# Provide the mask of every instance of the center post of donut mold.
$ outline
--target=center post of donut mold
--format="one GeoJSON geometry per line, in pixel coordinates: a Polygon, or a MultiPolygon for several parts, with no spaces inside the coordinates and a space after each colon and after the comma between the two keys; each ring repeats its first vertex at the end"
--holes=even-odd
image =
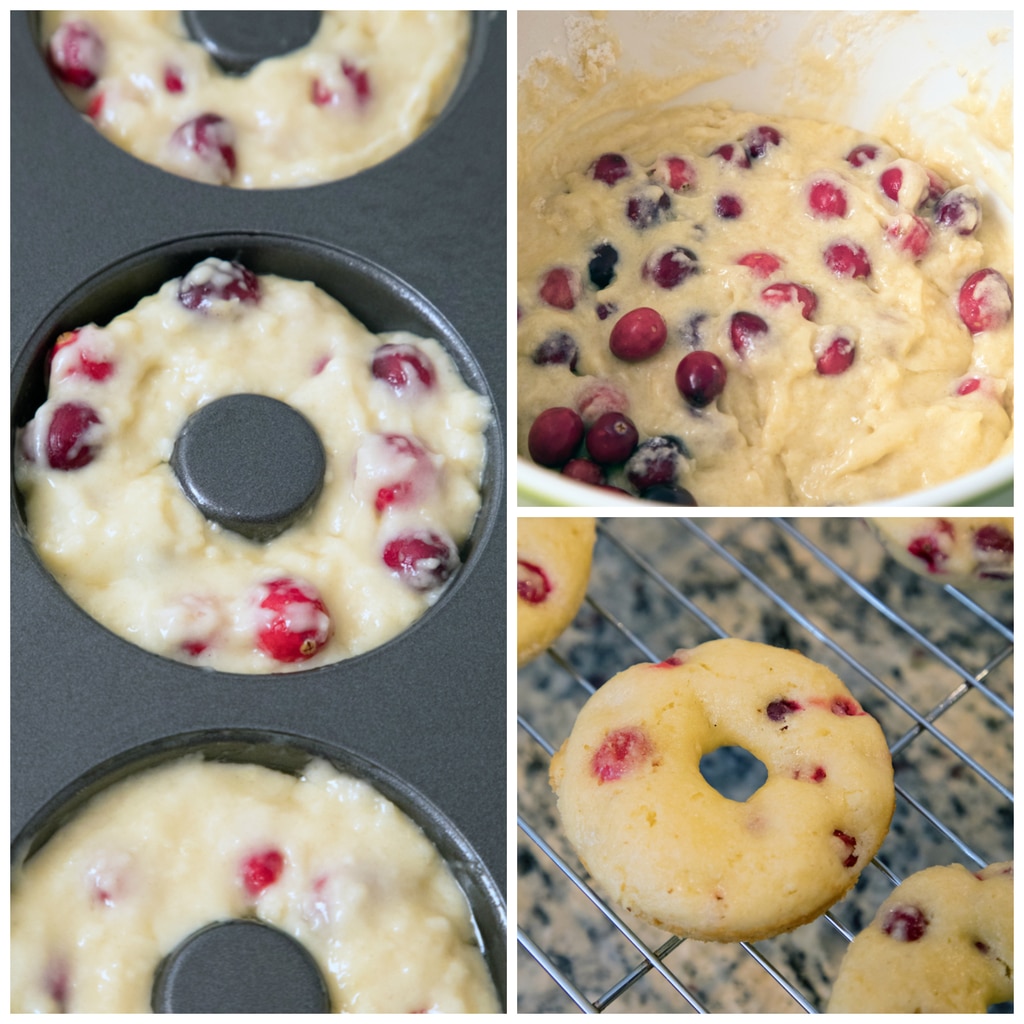
{"type": "Polygon", "coordinates": [[[321,17],[320,11],[212,11],[184,11],[184,22],[191,38],[203,46],[221,69],[228,74],[244,75],[262,60],[287,54],[299,49],[309,43],[319,28],[321,17]]]}

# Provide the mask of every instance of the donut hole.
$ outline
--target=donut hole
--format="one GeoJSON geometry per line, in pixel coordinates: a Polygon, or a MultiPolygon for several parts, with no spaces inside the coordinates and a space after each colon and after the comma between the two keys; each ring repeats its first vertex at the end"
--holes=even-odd
{"type": "Polygon", "coordinates": [[[699,769],[704,780],[724,798],[737,802],[745,802],[764,785],[767,779],[767,769],[761,760],[741,746],[727,745],[706,753],[700,758],[699,769]]]}

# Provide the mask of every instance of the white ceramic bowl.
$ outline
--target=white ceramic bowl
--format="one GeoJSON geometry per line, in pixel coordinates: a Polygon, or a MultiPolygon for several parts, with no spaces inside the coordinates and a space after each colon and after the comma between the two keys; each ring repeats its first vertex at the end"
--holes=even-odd
{"type": "MultiPolygon", "coordinates": [[[[971,179],[984,184],[994,214],[1011,222],[1013,169],[1011,147],[995,144],[976,129],[978,113],[994,105],[1001,92],[1012,96],[1013,73],[1012,12],[875,12],[857,15],[844,12],[617,12],[600,15],[602,25],[621,43],[621,67],[667,73],[713,65],[723,73],[686,94],[687,103],[722,99],[739,109],[825,118],[869,131],[894,115],[909,124],[915,137],[950,154],[971,179]],[[808,85],[822,60],[839,65],[845,88],[824,93],[808,85]],[[749,50],[736,40],[752,39],[749,50]],[[746,61],[756,51],[756,62],[746,61]]],[[[876,504],[884,507],[980,505],[1013,507],[1013,456],[1006,456],[987,467],[934,488],[876,504]]],[[[519,458],[517,467],[519,505],[568,505],[634,508],[648,503],[587,486],[519,458]]],[[[572,53],[570,38],[579,39],[580,12],[521,11],[518,22],[518,65],[521,74],[535,57],[549,53],[562,57],[572,53]]]]}

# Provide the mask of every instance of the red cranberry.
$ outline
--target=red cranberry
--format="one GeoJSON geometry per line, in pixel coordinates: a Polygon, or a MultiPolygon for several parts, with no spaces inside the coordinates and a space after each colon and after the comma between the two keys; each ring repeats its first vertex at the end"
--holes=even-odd
{"type": "Polygon", "coordinates": [[[848,868],[852,867],[857,863],[858,857],[853,851],[856,849],[856,842],[855,838],[837,829],[833,831],[833,836],[839,839],[845,849],[849,852],[843,861],[843,866],[848,868]]]}
{"type": "Polygon", "coordinates": [[[692,164],[680,157],[674,156],[663,156],[658,158],[651,173],[651,178],[675,192],[680,192],[695,184],[697,177],[696,171],[692,164]]]}
{"type": "Polygon", "coordinates": [[[766,279],[781,268],[781,260],[773,254],[766,252],[751,252],[737,260],[737,264],[744,266],[751,270],[756,278],[766,279]]]}
{"type": "Polygon", "coordinates": [[[848,206],[845,191],[837,184],[827,179],[817,179],[811,183],[808,192],[808,205],[813,216],[823,219],[842,218],[846,216],[848,206]]]}
{"type": "Polygon", "coordinates": [[[517,563],[517,593],[519,598],[531,604],[539,604],[546,600],[553,588],[547,576],[541,567],[518,558],[517,563]]]}
{"type": "Polygon", "coordinates": [[[640,495],[644,500],[664,504],[692,507],[696,507],[698,503],[690,491],[676,484],[656,484],[641,491],[640,495]]]}
{"type": "Polygon", "coordinates": [[[819,765],[808,771],[798,768],[793,771],[793,778],[800,781],[810,781],[816,783],[822,783],[827,777],[827,772],[825,768],[819,765]]]}
{"type": "Polygon", "coordinates": [[[567,365],[571,372],[576,370],[579,353],[578,346],[572,336],[564,332],[555,332],[547,337],[534,351],[532,357],[533,363],[537,365],[567,365]]]}
{"type": "Polygon", "coordinates": [[[54,469],[64,471],[78,470],[90,464],[98,454],[99,444],[93,427],[101,426],[100,416],[91,406],[80,402],[68,402],[56,407],[51,416],[46,441],[46,455],[49,466],[54,469]]]}
{"type": "Polygon", "coordinates": [[[601,181],[610,186],[630,174],[630,167],[628,161],[623,155],[616,153],[604,153],[591,165],[590,172],[594,180],[601,181]]]}
{"type": "Polygon", "coordinates": [[[528,434],[528,446],[530,454],[534,461],[540,465],[553,468],[560,467],[574,455],[583,439],[584,429],[582,418],[573,410],[566,407],[552,407],[541,412],[534,421],[528,434]]]}
{"type": "Polygon", "coordinates": [[[340,106],[344,101],[351,105],[353,98],[357,107],[363,107],[372,99],[372,90],[368,72],[349,61],[342,60],[340,67],[350,91],[347,98],[342,93],[332,88],[317,78],[312,83],[311,96],[312,102],[318,106],[340,106]]]}
{"type": "Polygon", "coordinates": [[[277,662],[290,663],[306,660],[316,654],[329,640],[332,630],[332,623],[327,609],[315,588],[308,584],[289,578],[278,578],[261,585],[258,591],[260,613],[258,617],[257,646],[277,662]]]}
{"type": "Polygon", "coordinates": [[[389,343],[380,346],[374,351],[371,364],[371,373],[374,378],[385,382],[399,395],[417,395],[434,388],[436,373],[431,361],[424,352],[414,345],[402,343],[389,343]]]}
{"type": "Polygon", "coordinates": [[[846,159],[852,166],[859,167],[878,158],[880,152],[879,147],[873,144],[861,144],[856,146],[847,154],[846,159]]]}
{"type": "Polygon", "coordinates": [[[278,850],[272,848],[249,856],[244,862],[241,869],[241,878],[244,889],[249,896],[256,897],[278,880],[283,871],[284,865],[284,855],[278,850]]]}
{"type": "Polygon", "coordinates": [[[666,484],[674,484],[679,465],[686,453],[681,441],[672,436],[657,436],[648,439],[641,444],[627,462],[625,468],[626,476],[632,486],[639,492],[644,492],[657,485],[666,484]]]}
{"type": "Polygon", "coordinates": [[[917,941],[925,934],[929,921],[919,908],[912,906],[896,906],[888,910],[881,925],[882,932],[898,941],[907,942],[917,941]]]}
{"type": "Polygon", "coordinates": [[[662,214],[671,207],[671,199],[667,193],[660,191],[657,196],[646,193],[642,193],[631,196],[627,201],[626,210],[627,217],[635,227],[641,230],[645,229],[657,223],[660,219],[662,214]]]}
{"type": "Polygon", "coordinates": [[[749,158],[753,160],[762,158],[768,153],[769,149],[780,144],[782,137],[779,131],[773,126],[763,125],[750,130],[745,137],[744,146],[749,158]]]}
{"type": "Polygon", "coordinates": [[[974,536],[974,545],[978,550],[986,552],[996,552],[1007,554],[1013,554],[1013,535],[1003,527],[995,524],[986,524],[977,529],[974,536]]]}
{"type": "Polygon", "coordinates": [[[730,320],[729,332],[732,345],[737,354],[742,357],[746,355],[750,348],[768,333],[768,325],[761,317],[749,312],[742,311],[733,314],[730,320]]]}
{"type": "Polygon", "coordinates": [[[343,60],[341,65],[343,74],[354,90],[357,102],[361,106],[365,105],[371,98],[372,92],[368,72],[354,64],[348,61],[343,60]]]}
{"type": "Polygon", "coordinates": [[[780,698],[769,703],[766,708],[766,714],[770,721],[777,722],[784,721],[789,715],[802,710],[802,705],[793,700],[785,698],[780,698]]]}
{"type": "Polygon", "coordinates": [[[832,273],[839,277],[852,278],[863,278],[869,276],[871,272],[871,266],[869,258],[865,249],[855,243],[847,241],[841,241],[829,245],[825,250],[823,256],[825,264],[832,273]]]}
{"type": "Polygon", "coordinates": [[[605,483],[605,478],[603,470],[597,463],[585,458],[575,458],[569,460],[561,469],[562,475],[592,486],[599,486],[605,483]]]}
{"type": "Polygon", "coordinates": [[[87,89],[94,85],[102,72],[105,59],[105,46],[97,31],[89,22],[82,20],[67,21],[59,26],[50,40],[48,48],[48,59],[51,70],[61,81],[81,89],[87,89]]]}
{"type": "Polygon", "coordinates": [[[899,250],[906,253],[916,262],[925,256],[930,246],[931,238],[931,232],[927,224],[919,217],[909,214],[904,214],[889,224],[886,233],[887,240],[899,250]]]}
{"type": "Polygon", "coordinates": [[[662,289],[673,289],[698,271],[699,267],[696,254],[688,248],[677,246],[666,251],[662,251],[649,258],[642,271],[643,277],[651,279],[662,289]]]}
{"type": "Polygon", "coordinates": [[[769,306],[776,307],[794,303],[800,306],[803,319],[811,320],[817,306],[817,297],[811,290],[801,285],[787,282],[771,284],[762,290],[761,297],[769,306]]]}
{"type": "Polygon", "coordinates": [[[369,433],[356,451],[356,479],[365,489],[364,494],[373,495],[375,509],[379,514],[394,506],[406,506],[421,502],[436,487],[437,471],[429,453],[422,443],[406,435],[369,433]]]}
{"type": "Polygon", "coordinates": [[[1004,277],[997,271],[991,268],[985,268],[970,275],[961,287],[958,296],[958,308],[961,319],[972,335],[1001,328],[1009,322],[1012,312],[1012,293],[1004,277]]]}
{"type": "Polygon", "coordinates": [[[552,307],[568,311],[573,309],[580,294],[580,286],[579,277],[574,270],[564,267],[553,267],[545,276],[539,289],[539,296],[547,304],[552,307]]]}
{"type": "Polygon", "coordinates": [[[676,386],[681,395],[691,405],[697,408],[704,408],[722,393],[726,382],[727,375],[725,367],[717,355],[707,351],[699,350],[687,354],[678,364],[675,375],[676,386]]]}
{"type": "Polygon", "coordinates": [[[734,143],[724,143],[711,152],[711,156],[716,156],[725,164],[741,168],[750,168],[750,162],[745,150],[741,145],[734,143]]]}
{"type": "Polygon", "coordinates": [[[173,94],[179,94],[183,92],[185,87],[182,70],[175,66],[169,65],[164,68],[164,86],[166,91],[173,94]]]}
{"type": "Polygon", "coordinates": [[[902,168],[898,166],[890,166],[883,171],[879,178],[879,184],[883,193],[891,200],[898,203],[903,183],[904,176],[902,168]]]}
{"type": "Polygon", "coordinates": [[[225,184],[230,181],[236,168],[235,131],[231,122],[216,113],[205,113],[180,125],[171,136],[171,145],[193,153],[216,183],[225,184]]]}
{"type": "Polygon", "coordinates": [[[93,120],[97,120],[100,116],[102,112],[105,100],[105,94],[102,92],[97,92],[90,101],[86,109],[86,115],[93,120]]]}
{"type": "MultiPolygon", "coordinates": [[[[940,573],[944,571],[944,565],[949,556],[947,551],[943,548],[940,536],[936,534],[925,534],[914,538],[908,543],[907,550],[910,555],[921,560],[926,566],[929,573],[940,573]]],[[[941,530],[941,520],[939,533],[945,532],[952,536],[951,528],[947,530],[941,530]]]]}
{"type": "Polygon", "coordinates": [[[588,274],[591,282],[598,291],[608,287],[615,278],[615,268],[619,258],[617,250],[610,243],[602,243],[595,247],[591,258],[588,264],[588,274]]]}
{"type": "Polygon", "coordinates": [[[980,378],[975,377],[968,378],[960,382],[955,389],[955,393],[959,396],[964,396],[976,392],[981,388],[982,382],[980,378]]]}
{"type": "Polygon", "coordinates": [[[832,340],[823,353],[817,358],[816,365],[817,372],[821,375],[828,376],[841,374],[848,370],[855,360],[856,348],[853,341],[841,336],[832,340]]]}
{"type": "Polygon", "coordinates": [[[658,312],[648,307],[640,307],[625,314],[616,322],[611,331],[609,341],[610,350],[618,358],[625,361],[634,362],[648,358],[662,349],[667,337],[667,328],[664,320],[658,312]]]}
{"type": "Polygon", "coordinates": [[[382,557],[384,564],[398,575],[402,582],[417,591],[428,591],[438,588],[447,581],[460,565],[458,554],[452,543],[433,531],[422,529],[403,534],[391,540],[384,546],[382,557]]]}
{"type": "Polygon", "coordinates": [[[651,757],[653,750],[650,740],[644,732],[638,728],[626,727],[608,734],[594,753],[591,762],[591,770],[601,783],[616,781],[638,769],[651,757]]]}
{"type": "Polygon", "coordinates": [[[981,206],[976,190],[970,186],[962,186],[948,191],[939,198],[934,209],[935,223],[962,236],[969,236],[980,227],[982,216],[981,206]]]}
{"type": "Polygon", "coordinates": [[[630,408],[629,396],[619,387],[608,381],[594,379],[585,385],[576,396],[576,407],[585,425],[589,427],[603,414],[610,411],[628,413],[630,408]]]}
{"type": "Polygon", "coordinates": [[[210,312],[215,302],[234,301],[245,304],[254,304],[259,301],[261,294],[259,279],[252,271],[236,262],[217,259],[211,257],[199,263],[180,280],[177,298],[185,308],[204,314],[210,312]]]}
{"type": "Polygon", "coordinates": [[[605,465],[610,465],[627,461],[636,448],[639,437],[636,427],[629,418],[619,412],[610,412],[601,416],[587,432],[585,442],[588,453],[595,462],[605,465]]]}
{"type": "Polygon", "coordinates": [[[49,356],[51,379],[60,380],[75,376],[84,376],[96,382],[103,382],[115,371],[115,365],[111,362],[94,356],[81,341],[81,330],[72,330],[59,335],[49,356]]]}
{"type": "Polygon", "coordinates": [[[715,213],[720,219],[735,219],[741,216],[743,212],[743,205],[741,200],[736,196],[729,194],[717,196],[714,207],[715,213]]]}

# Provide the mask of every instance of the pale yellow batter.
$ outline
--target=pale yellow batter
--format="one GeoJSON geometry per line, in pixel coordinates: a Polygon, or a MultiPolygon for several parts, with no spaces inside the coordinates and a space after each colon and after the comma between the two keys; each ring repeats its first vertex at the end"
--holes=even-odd
{"type": "Polygon", "coordinates": [[[246,76],[225,75],[199,43],[191,41],[179,12],[169,11],[42,11],[42,34],[63,91],[107,138],[144,161],[200,181],[243,188],[276,188],[308,185],[349,176],[396,153],[429,126],[449,98],[465,61],[470,33],[470,15],[456,11],[324,11],[315,37],[297,52],[259,62],[246,76]],[[57,33],[70,22],[76,34],[70,42],[57,33]],[[196,119],[210,114],[221,120],[200,123],[197,134],[196,119]]]}
{"type": "MultiPolygon", "coordinates": [[[[548,108],[542,79],[523,87],[520,98],[518,343],[519,451],[538,457],[529,433],[539,415],[553,406],[575,411],[585,432],[600,413],[620,412],[637,427],[640,445],[652,438],[674,439],[674,486],[686,488],[701,505],[823,505],[871,503],[942,483],[1012,452],[1012,249],[1004,227],[990,212],[984,182],[960,182],[946,170],[906,159],[883,139],[825,122],[741,113],[722,105],[690,106],[648,102],[643,80],[625,76],[570,103],[548,108]],[[723,381],[689,399],[676,380],[683,357],[697,350],[717,356],[723,381]],[[638,309],[654,324],[647,342],[631,318],[638,309]],[[623,356],[621,331],[633,331],[634,347],[623,356]]],[[[601,465],[602,480],[642,495],[645,470],[619,461],[601,465]]],[[[546,464],[558,471],[564,463],[562,452],[546,464]]],[[[575,455],[587,457],[585,438],[575,455]]]]}
{"type": "Polygon", "coordinates": [[[254,765],[222,764],[186,759],[119,783],[91,802],[24,865],[14,866],[11,912],[11,1011],[16,1012],[150,1012],[154,975],[163,958],[204,924],[251,917],[282,929],[307,948],[320,968],[334,1012],[498,1012],[498,1000],[475,936],[467,901],[437,851],[413,822],[367,783],[340,774],[324,762],[312,762],[300,778],[254,765]]]}

